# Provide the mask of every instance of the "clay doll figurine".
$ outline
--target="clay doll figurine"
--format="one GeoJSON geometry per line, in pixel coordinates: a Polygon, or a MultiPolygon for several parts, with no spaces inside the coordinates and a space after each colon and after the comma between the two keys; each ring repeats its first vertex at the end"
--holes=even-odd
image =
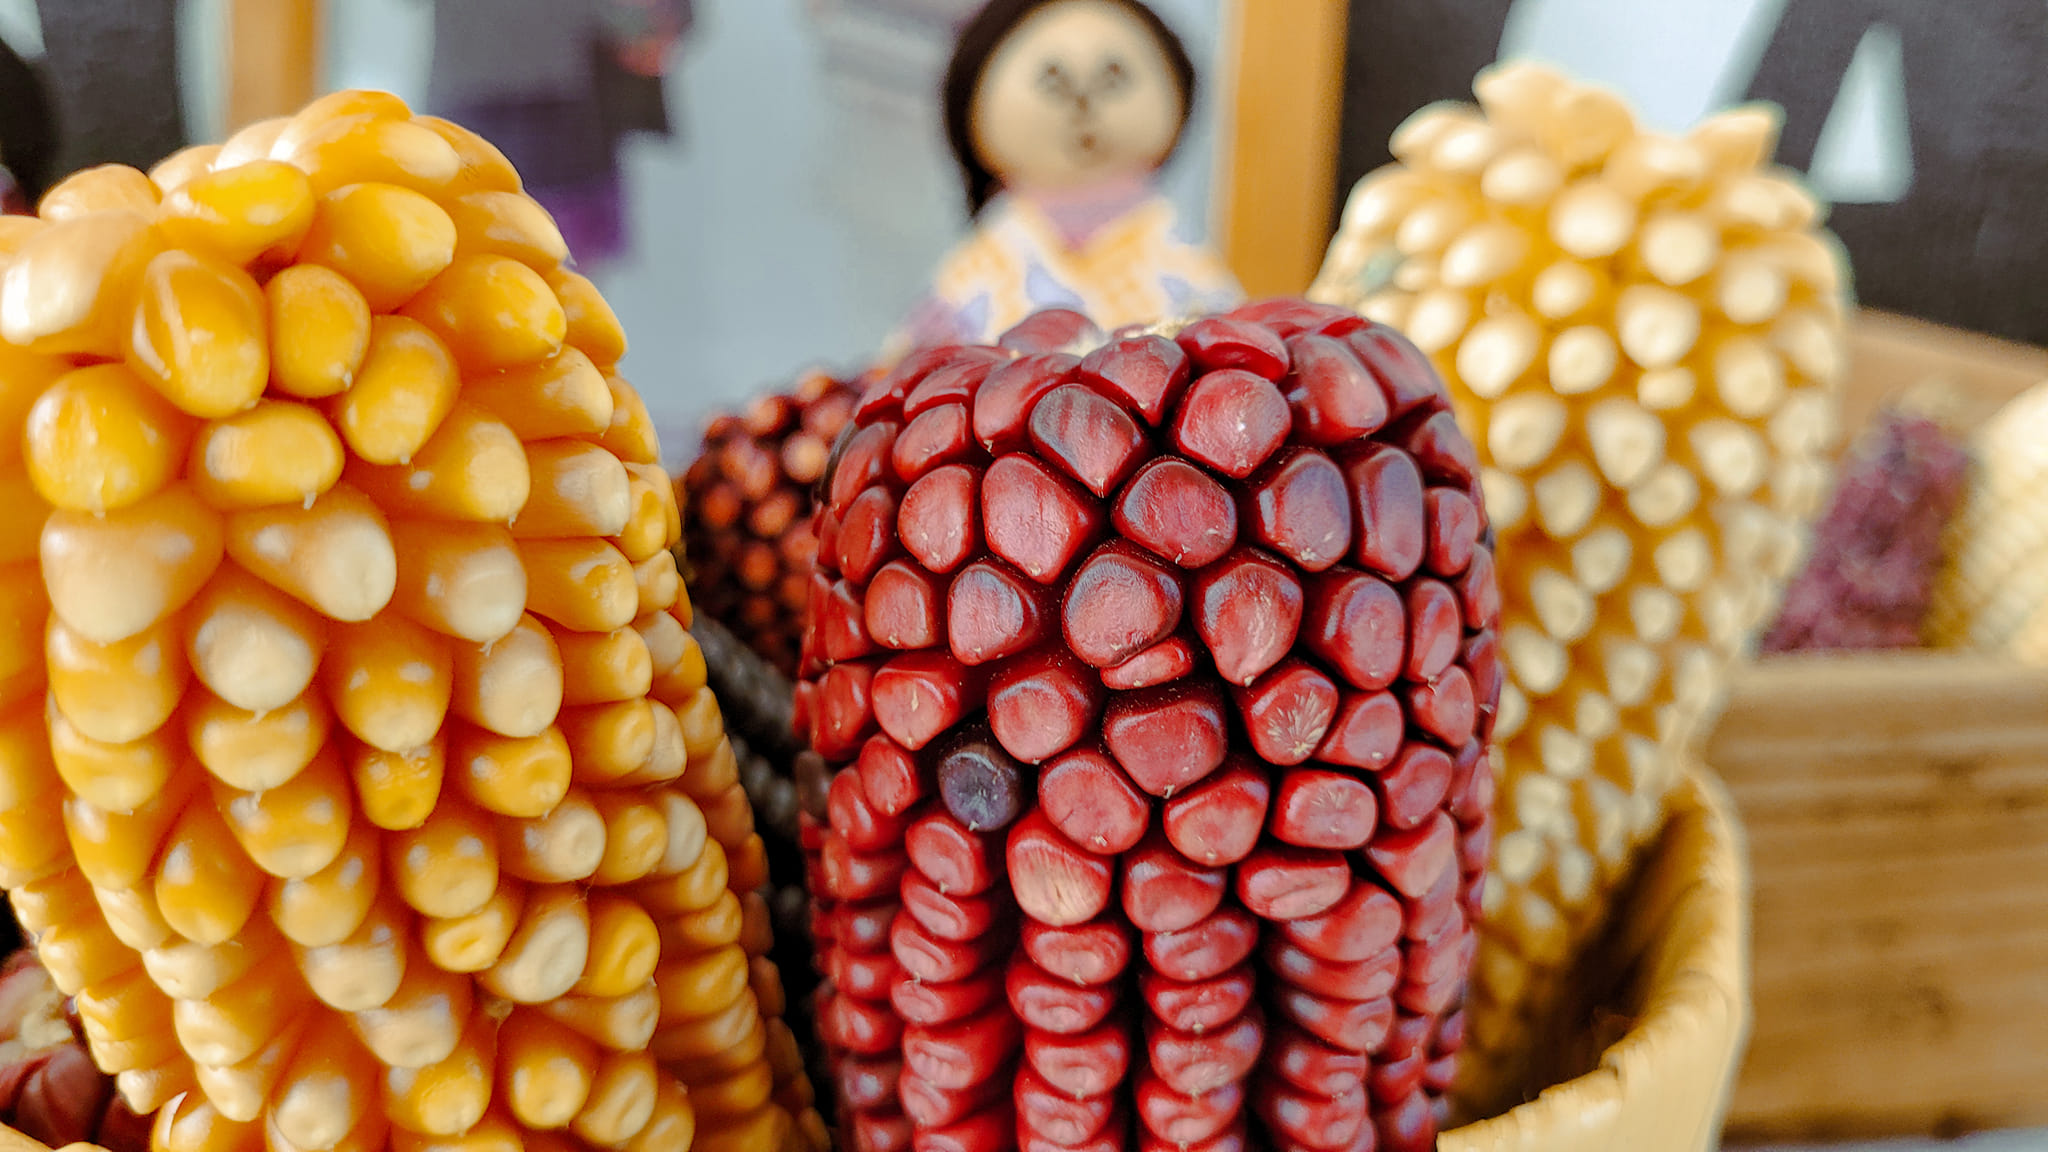
{"type": "Polygon", "coordinates": [[[1174,33],[1138,0],[992,0],[963,28],[943,85],[947,134],[962,172],[974,232],[943,261],[930,290],[892,344],[900,347],[988,341],[1036,309],[1061,306],[1086,313],[1105,329],[1196,311],[1227,309],[1243,297],[1233,278],[1212,253],[1175,235],[1175,209],[1154,187],[1155,176],[1174,150],[1188,119],[1196,84],[1192,62],[1174,33]]]}

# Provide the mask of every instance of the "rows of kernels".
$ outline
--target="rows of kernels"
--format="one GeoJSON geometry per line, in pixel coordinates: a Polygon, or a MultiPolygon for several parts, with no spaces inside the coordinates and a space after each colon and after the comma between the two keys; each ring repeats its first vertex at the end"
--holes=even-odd
{"type": "Polygon", "coordinates": [[[668,557],[682,526],[643,405],[614,369],[625,348],[616,321],[502,158],[481,139],[378,93],[341,93],[155,170],[94,169],[52,190],[42,225],[7,243],[0,312],[0,474],[49,506],[33,535],[7,541],[0,665],[0,878],[76,997],[93,1054],[139,1111],[159,1108],[157,1146],[171,1149],[443,1147],[783,1148],[809,1102],[799,1069],[758,1059],[721,1066],[732,1041],[772,1034],[775,982],[764,935],[682,930],[719,897],[743,902],[762,881],[743,799],[721,785],[719,711],[682,641],[690,612],[668,557]],[[708,956],[735,959],[743,980],[672,981],[708,956]],[[776,1097],[734,1088],[771,1078],[776,1097]]]}
{"type": "Polygon", "coordinates": [[[813,487],[824,472],[833,443],[851,415],[858,394],[855,388],[818,371],[802,377],[788,393],[760,397],[740,413],[720,415],[709,421],[700,450],[681,478],[689,516],[686,553],[699,610],[722,623],[785,675],[794,675],[810,564],[817,551],[811,521],[813,487]]]}
{"type": "Polygon", "coordinates": [[[1505,760],[1500,833],[1493,860],[1464,1094],[1482,1111],[1514,1102],[1534,1022],[1550,1018],[1567,961],[1591,938],[1610,894],[1657,827],[1684,748],[1716,706],[1725,669],[1770,618],[1824,486],[1841,360],[1842,268],[1810,195],[1789,175],[1766,167],[1776,126],[1764,109],[1718,114],[1681,139],[1640,131],[1620,99],[1527,65],[1489,71],[1474,84],[1481,107],[1438,105],[1414,115],[1392,141],[1397,162],[1367,177],[1354,193],[1316,292],[1400,327],[1437,361],[1480,454],[1487,505],[1511,579],[1503,581],[1501,652],[1508,676],[1498,733],[1505,760]],[[1394,265],[1385,284],[1368,284],[1379,262],[1394,265]]]}
{"type": "Polygon", "coordinates": [[[1498,684],[1492,625],[1497,599],[1471,458],[1425,361],[1391,334],[1339,309],[1279,302],[1159,335],[1130,334],[1080,358],[1063,353],[1079,318],[1042,313],[994,348],[937,349],[911,358],[870,390],[824,484],[796,720],[818,756],[799,780],[823,974],[820,1014],[852,1147],[884,1152],[920,1143],[1001,1148],[1427,1147],[1463,1027],[1458,1013],[1489,830],[1487,734],[1498,684]],[[1020,954],[1002,960],[1014,919],[1020,954]]]}

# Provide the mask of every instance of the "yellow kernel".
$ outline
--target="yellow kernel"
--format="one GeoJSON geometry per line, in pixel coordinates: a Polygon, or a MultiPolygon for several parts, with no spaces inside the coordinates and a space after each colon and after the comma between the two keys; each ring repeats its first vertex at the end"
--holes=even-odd
{"type": "Polygon", "coordinates": [[[527,455],[511,428],[465,399],[456,403],[437,429],[408,463],[384,467],[351,460],[348,481],[377,501],[389,514],[453,520],[509,523],[528,501],[529,477],[527,455]]]}
{"type": "Polygon", "coordinates": [[[631,899],[610,893],[593,893],[590,899],[591,946],[585,970],[572,991],[579,995],[601,997],[623,996],[644,985],[654,975],[662,949],[660,935],[651,914],[631,899]]]}
{"type": "Polygon", "coordinates": [[[444,789],[434,810],[418,828],[391,835],[389,862],[393,878],[406,903],[424,915],[443,918],[465,917],[483,907],[500,882],[495,829],[487,815],[444,789]]]}
{"type": "Polygon", "coordinates": [[[660,706],[640,698],[563,709],[558,721],[572,756],[574,776],[578,782],[594,785],[610,784],[644,766],[656,750],[658,732],[655,709],[660,706]]]}
{"type": "Polygon", "coordinates": [[[235,512],[226,523],[226,550],[241,567],[333,620],[356,623],[373,617],[392,599],[397,579],[397,561],[390,527],[374,502],[345,483],[337,483],[308,506],[278,505],[235,512]]]}
{"type": "Polygon", "coordinates": [[[393,1124],[408,1132],[434,1136],[454,1136],[469,1130],[482,1120],[491,1097],[496,1057],[497,1022],[486,1012],[476,1012],[454,1052],[440,1062],[417,1068],[386,1067],[382,1074],[384,1103],[393,1124]]]}
{"type": "Polygon", "coordinates": [[[45,648],[52,701],[83,735],[102,742],[121,743],[139,739],[163,724],[177,706],[190,675],[175,625],[168,620],[125,640],[109,645],[96,644],[53,617],[47,626],[45,648]]]}
{"type": "Polygon", "coordinates": [[[567,1027],[533,1011],[515,1011],[504,1022],[499,1031],[498,1089],[512,1115],[528,1127],[546,1130],[566,1127],[582,1110],[590,1094],[599,1061],[597,1046],[567,1027]]]}
{"type": "Polygon", "coordinates": [[[343,725],[366,744],[389,753],[402,753],[430,742],[438,732],[449,706],[452,680],[452,656],[443,638],[394,612],[386,611],[366,622],[333,629],[329,652],[321,671],[326,690],[343,725]]]}
{"type": "MultiPolygon", "coordinates": [[[[21,459],[25,451],[25,432],[29,414],[46,389],[58,379],[72,370],[68,361],[60,357],[39,355],[0,341],[0,463],[12,464],[21,459]]],[[[0,221],[26,219],[21,217],[0,217],[0,221]]]]}
{"type": "Polygon", "coordinates": [[[442,969],[453,972],[480,972],[496,963],[519,924],[524,907],[526,888],[517,882],[501,882],[481,908],[462,916],[426,919],[421,928],[421,942],[430,960],[442,969]]]}
{"type": "Polygon", "coordinates": [[[99,916],[86,916],[67,920],[40,934],[35,943],[38,960],[49,973],[53,983],[66,995],[74,995],[89,984],[100,983],[121,975],[135,965],[135,953],[120,943],[99,916]]]}
{"type": "Polygon", "coordinates": [[[222,557],[221,519],[187,487],[173,486],[139,503],[101,516],[59,510],[49,516],[42,534],[41,568],[53,610],[83,636],[98,643],[112,643],[138,634],[186,604],[205,583],[222,557]]]}
{"type": "Polygon", "coordinates": [[[287,1025],[288,1020],[307,1006],[302,982],[288,964],[256,964],[238,980],[204,998],[177,1001],[172,1014],[180,1043],[197,1063],[220,1066],[233,1065],[252,1057],[287,1025]]]}
{"type": "Polygon", "coordinates": [[[345,89],[324,94],[312,100],[286,119],[268,151],[274,155],[284,155],[303,147],[307,140],[335,121],[352,118],[407,120],[411,117],[410,109],[401,98],[389,92],[363,89],[345,89]]]}
{"type": "Polygon", "coordinates": [[[186,655],[195,676],[212,692],[233,706],[261,713],[291,703],[310,685],[326,643],[327,624],[319,615],[233,565],[225,565],[193,602],[187,616],[186,655]]]}
{"type": "Polygon", "coordinates": [[[459,733],[452,744],[450,769],[454,784],[473,802],[491,813],[517,818],[536,818],[548,812],[565,797],[571,778],[569,749],[559,729],[551,726],[533,737],[511,738],[473,729],[459,733]]]}
{"type": "Polygon", "coordinates": [[[129,742],[111,743],[91,739],[74,727],[52,701],[46,717],[51,758],[67,786],[90,804],[111,810],[126,811],[148,802],[166,783],[187,752],[174,725],[166,725],[129,742]]]}
{"type": "Polygon", "coordinates": [[[335,484],[342,472],[343,448],[333,429],[315,409],[291,401],[265,400],[245,412],[206,424],[193,440],[187,469],[197,493],[218,509],[234,510],[280,504],[308,504],[335,484]]]}
{"type": "Polygon", "coordinates": [[[600,1147],[615,1146],[644,1129],[653,1115],[662,1077],[652,1057],[644,1052],[610,1052],[601,1056],[586,1105],[571,1124],[571,1131],[583,1140],[600,1147]]]}
{"type": "Polygon", "coordinates": [[[184,1093],[173,1098],[155,1114],[149,1147],[166,1152],[265,1152],[264,1125],[258,1122],[238,1122],[225,1117],[199,1093],[184,1093]]]}
{"type": "Polygon", "coordinates": [[[477,984],[493,994],[520,1004],[542,1004],[567,994],[583,972],[589,952],[590,928],[588,909],[579,886],[571,884],[535,887],[528,894],[520,921],[498,962],[477,976],[477,984]]]}
{"type": "Polygon", "coordinates": [[[381,1068],[341,1021],[323,1014],[282,1073],[268,1121],[284,1139],[301,1148],[333,1148],[371,1111],[380,1105],[377,1088],[381,1068]]]}
{"type": "Polygon", "coordinates": [[[331,746],[324,748],[307,767],[284,784],[261,792],[247,792],[223,787],[216,788],[216,801],[234,836],[248,856],[263,871],[285,880],[309,877],[328,867],[340,856],[349,836],[352,810],[348,778],[341,768],[339,753],[331,746]]]}
{"type": "Polygon", "coordinates": [[[241,933],[219,944],[205,945],[179,939],[168,941],[163,946],[142,952],[143,962],[153,981],[174,999],[200,999],[237,980],[259,963],[278,961],[289,964],[289,957],[280,953],[284,939],[260,918],[252,917],[241,933]]]}
{"type": "Polygon", "coordinates": [[[458,258],[407,303],[403,312],[438,334],[466,370],[491,371],[535,363],[558,354],[566,332],[566,320],[560,304],[539,273],[506,257],[484,255],[458,258]]]}
{"type": "Polygon", "coordinates": [[[544,274],[569,256],[568,248],[554,221],[541,205],[519,192],[480,191],[462,195],[449,203],[449,212],[457,227],[457,258],[472,255],[497,255],[517,260],[544,274]]]}
{"type": "Polygon", "coordinates": [[[163,245],[143,214],[124,211],[99,213],[50,224],[28,235],[14,252],[0,281],[0,339],[42,355],[82,354],[119,360],[130,328],[131,310],[143,270],[163,245]]]}
{"type": "Polygon", "coordinates": [[[158,213],[158,229],[175,245],[203,250],[232,264],[246,265],[260,257],[279,258],[293,253],[311,225],[316,205],[311,185],[300,170],[276,161],[264,160],[192,176],[167,195],[158,213]]]}
{"type": "Polygon", "coordinates": [[[128,362],[178,408],[205,419],[234,414],[253,405],[266,386],[269,373],[269,344],[262,292],[253,279],[239,267],[214,258],[172,248],[152,259],[142,276],[128,362]]]}
{"type": "Polygon", "coordinates": [[[0,506],[9,510],[9,515],[0,518],[0,566],[8,566],[36,560],[41,532],[51,508],[36,489],[27,469],[17,464],[0,464],[0,506]]]}
{"type": "Polygon", "coordinates": [[[152,390],[129,369],[116,363],[77,369],[58,379],[36,402],[26,421],[26,457],[30,476],[43,499],[60,508],[96,513],[124,508],[161,490],[176,476],[194,427],[193,421],[152,390]]]}
{"type": "Polygon", "coordinates": [[[593,876],[607,848],[607,825],[587,793],[573,788],[560,803],[543,815],[535,818],[503,820],[498,823],[500,862],[504,873],[532,883],[553,884],[586,880],[593,876]]]}
{"type": "Polygon", "coordinates": [[[353,1020],[357,1033],[372,1053],[387,1066],[423,1066],[446,1059],[456,1050],[469,1020],[472,1007],[472,985],[469,977],[447,973],[425,962],[407,963],[404,976],[395,994],[385,1004],[356,1014],[353,1020]]]}
{"type": "Polygon", "coordinates": [[[185,147],[166,157],[149,170],[148,176],[161,195],[168,196],[191,180],[208,173],[222,149],[220,145],[200,144],[185,147]]]}
{"type": "Polygon", "coordinates": [[[383,844],[372,828],[358,824],[351,830],[341,852],[325,868],[304,877],[284,880],[270,887],[267,906],[271,920],[287,938],[302,946],[317,947],[341,942],[365,921],[381,888],[383,844]]]}
{"type": "Polygon", "coordinates": [[[232,938],[247,922],[262,894],[264,878],[249,867],[225,821],[210,803],[189,804],[170,831],[155,876],[154,892],[160,912],[168,924],[185,939],[204,944],[217,944],[232,938]]]}
{"type": "Polygon", "coordinates": [[[316,997],[339,1012],[361,1012],[391,1001],[409,969],[427,966],[416,957],[409,959],[407,942],[412,936],[412,919],[409,911],[391,895],[383,894],[359,926],[339,943],[315,948],[294,948],[299,968],[316,997]]]}
{"type": "Polygon", "coordinates": [[[138,966],[108,981],[83,989],[74,1000],[94,1060],[103,1071],[118,1072],[155,1068],[181,1056],[171,1021],[170,1002],[150,981],[144,971],[138,966]]]}
{"type": "Polygon", "coordinates": [[[666,954],[691,955],[739,943],[742,935],[743,913],[741,900],[729,888],[708,908],[678,916],[665,918],[661,925],[662,950],[666,954]]]}
{"type": "Polygon", "coordinates": [[[534,737],[556,721],[563,693],[563,670],[560,655],[548,630],[533,616],[524,616],[511,632],[488,645],[459,645],[454,648],[454,689],[450,704],[456,714],[489,731],[505,737],[534,737]]]}
{"type": "Polygon", "coordinates": [[[517,550],[527,575],[527,609],[566,628],[589,632],[608,632],[628,625],[638,613],[639,594],[632,567],[621,553],[600,539],[518,540],[517,550]]]}
{"type": "Polygon", "coordinates": [[[555,439],[526,445],[527,470],[532,480],[529,498],[510,525],[515,538],[609,537],[624,531],[632,512],[630,479],[621,462],[604,448],[581,440],[555,439]]]}
{"type": "Polygon", "coordinates": [[[521,440],[539,440],[570,435],[596,436],[610,427],[614,402],[603,376],[585,353],[573,347],[565,347],[558,355],[538,363],[505,369],[472,379],[464,385],[464,400],[477,404],[507,424],[521,440]]]}
{"type": "Polygon", "coordinates": [[[595,440],[628,464],[656,464],[659,459],[658,438],[650,415],[638,393],[623,378],[607,373],[606,381],[614,400],[613,416],[610,426],[595,440]]]}
{"type": "Polygon", "coordinates": [[[460,162],[452,146],[436,134],[402,119],[389,118],[372,112],[331,118],[299,136],[288,130],[278,138],[271,155],[306,172],[316,192],[325,193],[347,186],[374,182],[395,185],[434,195],[441,194],[460,172],[460,162]]]}
{"type": "Polygon", "coordinates": [[[438,737],[420,747],[401,752],[391,752],[361,744],[349,752],[349,767],[364,817],[375,826],[392,832],[420,827],[438,801],[445,765],[444,749],[438,737]]]}
{"type": "Polygon", "coordinates": [[[668,829],[661,807],[650,799],[634,792],[606,790],[595,793],[593,799],[604,821],[605,833],[603,854],[591,881],[597,884],[625,884],[649,875],[665,855],[668,842],[668,829]]]}
{"type": "Polygon", "coordinates": [[[350,388],[368,350],[371,325],[371,310],[361,291],[342,274],[317,264],[298,264],[278,272],[265,286],[273,384],[286,394],[309,399],[336,395],[350,388]]]}
{"type": "Polygon", "coordinates": [[[352,387],[333,402],[332,417],[353,452],[370,463],[384,465],[403,464],[423,447],[451,410],[461,385],[455,363],[439,338],[418,323],[405,317],[381,316],[372,319],[368,347],[352,387]]]}
{"type": "Polygon", "coordinates": [[[430,116],[415,116],[412,122],[433,132],[453,146],[460,162],[459,174],[449,187],[449,193],[459,195],[477,191],[521,191],[522,183],[517,171],[498,149],[478,134],[444,119],[430,116]]]}
{"type": "Polygon", "coordinates": [[[615,314],[596,287],[588,278],[559,266],[548,273],[547,282],[555,292],[564,310],[567,326],[566,341],[583,352],[598,366],[608,369],[624,357],[627,345],[623,330],[615,314]]]}
{"type": "Polygon", "coordinates": [[[520,620],[529,596],[528,573],[508,531],[497,525],[401,520],[391,526],[398,557],[397,587],[391,601],[396,611],[435,631],[475,643],[490,643],[506,635],[520,620]]]}
{"type": "Polygon", "coordinates": [[[269,158],[275,141],[290,122],[290,117],[278,116],[255,121],[236,131],[223,142],[211,166],[215,169],[226,169],[269,158]]]}
{"type": "Polygon", "coordinates": [[[610,542],[632,563],[637,565],[667,547],[666,534],[667,522],[662,489],[639,475],[631,473],[629,467],[629,514],[625,527],[611,537],[610,542]]]}
{"type": "Polygon", "coordinates": [[[551,627],[564,668],[564,707],[635,699],[646,695],[651,685],[652,667],[648,644],[634,628],[622,628],[608,632],[594,633],[551,627]]]}
{"type": "Polygon", "coordinates": [[[426,195],[390,184],[374,183],[346,186],[320,197],[313,222],[299,250],[299,261],[326,266],[352,280],[374,312],[387,312],[404,303],[449,265],[453,258],[456,236],[454,224],[445,211],[426,195]]]}
{"type": "Polygon", "coordinates": [[[256,791],[280,786],[303,770],[326,743],[332,718],[325,696],[317,687],[310,687],[296,699],[281,707],[259,712],[238,708],[202,690],[192,694],[185,708],[185,740],[192,753],[213,777],[234,788],[256,791]]]}
{"type": "Polygon", "coordinates": [[[132,211],[147,214],[155,210],[159,199],[158,189],[143,172],[122,164],[103,164],[74,172],[47,191],[37,206],[37,214],[47,221],[60,221],[99,212],[132,211]]]}
{"type": "Polygon", "coordinates": [[[659,999],[651,982],[622,997],[592,997],[565,995],[540,1006],[542,1011],[604,1047],[621,1052],[644,1050],[653,1035],[659,1016],[659,999]]]}

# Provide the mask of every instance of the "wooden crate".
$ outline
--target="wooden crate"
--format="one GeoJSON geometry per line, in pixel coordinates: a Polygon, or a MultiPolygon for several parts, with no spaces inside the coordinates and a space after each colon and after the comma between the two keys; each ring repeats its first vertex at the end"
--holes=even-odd
{"type": "MultiPolygon", "coordinates": [[[[1879,655],[1807,655],[1764,659],[1742,675],[1705,755],[1727,784],[1749,834],[1755,880],[1754,1032],[1730,1117],[1730,1137],[1817,1137],[1949,1132],[2048,1123],[2048,672],[1969,652],[1905,652],[1879,655]]],[[[1959,424],[1973,426],[2022,389],[2048,378],[2048,353],[1895,318],[1866,313],[1856,326],[1846,424],[1856,428],[1889,396],[1932,379],[1953,386],[1959,424]]]]}

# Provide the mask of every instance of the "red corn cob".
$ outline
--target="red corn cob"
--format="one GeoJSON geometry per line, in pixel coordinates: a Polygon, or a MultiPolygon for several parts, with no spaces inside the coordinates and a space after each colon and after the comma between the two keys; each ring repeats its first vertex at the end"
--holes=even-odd
{"type": "Polygon", "coordinates": [[[921,352],[867,390],[820,486],[818,563],[801,663],[796,724],[830,768],[816,773],[806,831],[826,986],[818,1006],[852,1149],[1304,1149],[1430,1148],[1457,1047],[1492,794],[1487,744],[1501,680],[1490,615],[1494,573],[1473,456],[1427,363],[1394,334],[1338,309],[1280,301],[1194,322],[1173,336],[1126,331],[1083,357],[1035,350],[1026,331],[996,347],[921,352]]]}

